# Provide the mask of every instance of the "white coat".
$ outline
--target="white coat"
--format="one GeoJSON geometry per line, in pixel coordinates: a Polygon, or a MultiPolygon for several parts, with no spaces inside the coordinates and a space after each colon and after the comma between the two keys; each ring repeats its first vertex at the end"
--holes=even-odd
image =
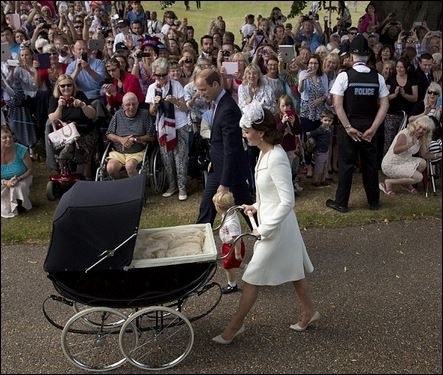
{"type": "Polygon", "coordinates": [[[290,165],[286,153],[280,145],[275,145],[273,149],[264,154],[260,153],[259,160],[256,166],[255,174],[257,202],[253,205],[257,210],[258,222],[259,224],[257,230],[261,236],[261,240],[257,241],[254,246],[254,253],[243,275],[243,281],[255,285],[278,285],[290,281],[305,279],[305,271],[311,273],[314,268],[308,256],[304,242],[302,238],[294,211],[295,202],[290,165]]]}

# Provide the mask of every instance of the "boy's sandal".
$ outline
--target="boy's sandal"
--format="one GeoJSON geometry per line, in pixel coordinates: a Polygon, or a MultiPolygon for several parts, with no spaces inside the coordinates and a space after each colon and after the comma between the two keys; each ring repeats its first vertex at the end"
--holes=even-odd
{"type": "Polygon", "coordinates": [[[390,188],[389,190],[384,183],[379,183],[379,189],[385,193],[387,195],[395,195],[394,190],[393,192],[390,188]]]}

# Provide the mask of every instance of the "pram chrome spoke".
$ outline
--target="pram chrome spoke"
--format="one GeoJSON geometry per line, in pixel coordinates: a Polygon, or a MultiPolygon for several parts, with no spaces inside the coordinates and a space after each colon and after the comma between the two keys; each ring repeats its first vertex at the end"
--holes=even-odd
{"type": "MultiPolygon", "coordinates": [[[[105,307],[94,307],[82,310],[69,319],[62,332],[61,341],[64,354],[74,365],[82,369],[96,372],[112,370],[122,365],[126,360],[119,349],[118,340],[121,324],[115,325],[115,322],[124,322],[127,318],[124,314],[117,310],[105,307]]],[[[131,329],[134,336],[134,342],[138,341],[136,334],[136,326],[131,323],[127,325],[127,335],[131,329]]]]}
{"type": "Polygon", "coordinates": [[[160,306],[153,306],[141,310],[129,317],[123,325],[120,332],[119,339],[120,349],[130,363],[142,369],[149,370],[157,370],[171,368],[186,358],[192,348],[194,339],[194,334],[192,326],[188,319],[181,313],[168,307],[160,306]],[[135,342],[133,332],[127,327],[133,326],[135,321],[137,327],[138,337],[138,342],[135,342]]]}

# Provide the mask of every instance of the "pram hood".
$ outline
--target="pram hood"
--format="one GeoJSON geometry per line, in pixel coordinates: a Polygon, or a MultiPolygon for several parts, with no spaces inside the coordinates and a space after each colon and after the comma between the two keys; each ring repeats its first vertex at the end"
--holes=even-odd
{"type": "Polygon", "coordinates": [[[107,250],[112,250],[124,243],[113,255],[107,258],[95,266],[91,271],[106,270],[120,270],[129,265],[132,260],[144,196],[146,175],[142,174],[133,177],[119,180],[97,182],[85,181],[78,181],[62,196],[54,214],[51,240],[44,266],[45,272],[85,271],[104,257],[103,252],[107,250]]]}

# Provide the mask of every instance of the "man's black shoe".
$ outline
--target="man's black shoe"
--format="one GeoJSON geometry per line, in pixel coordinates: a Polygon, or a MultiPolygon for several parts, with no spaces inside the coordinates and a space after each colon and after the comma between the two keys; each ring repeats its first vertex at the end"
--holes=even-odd
{"type": "Polygon", "coordinates": [[[370,210],[378,210],[380,206],[379,206],[378,202],[377,204],[370,204],[369,207],[370,210]]]}
{"type": "Polygon", "coordinates": [[[222,288],[222,294],[229,294],[235,292],[236,292],[240,289],[238,289],[238,285],[232,286],[229,285],[229,283],[226,287],[222,288]]]}
{"type": "Polygon", "coordinates": [[[328,199],[326,202],[326,206],[333,209],[338,211],[342,213],[344,213],[348,212],[348,208],[343,206],[341,206],[335,201],[331,199],[328,199]]]}

